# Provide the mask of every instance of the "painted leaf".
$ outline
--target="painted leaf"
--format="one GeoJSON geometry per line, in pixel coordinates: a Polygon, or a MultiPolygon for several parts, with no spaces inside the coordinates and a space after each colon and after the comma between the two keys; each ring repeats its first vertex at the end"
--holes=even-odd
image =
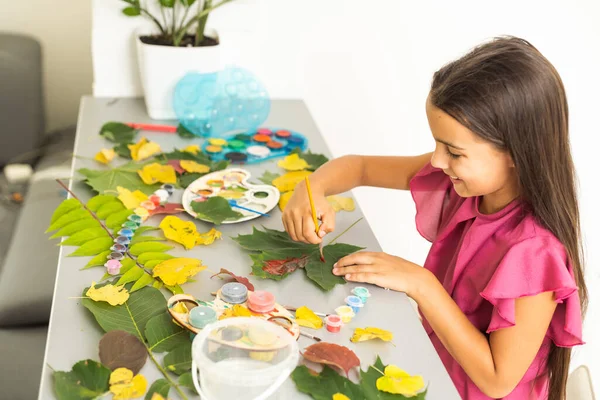
{"type": "Polygon", "coordinates": [[[142,139],[135,144],[127,145],[131,152],[131,158],[136,161],[144,160],[152,156],[161,152],[161,148],[157,143],[148,141],[144,136],[142,139]]]}
{"type": "Polygon", "coordinates": [[[94,256],[99,254],[105,251],[111,247],[113,243],[113,239],[107,236],[105,237],[100,237],[89,241],[81,246],[76,250],[72,253],[68,255],[69,257],[76,256],[94,256]]]}
{"type": "Polygon", "coordinates": [[[159,183],[177,183],[177,177],[175,171],[173,167],[169,165],[162,165],[157,163],[153,163],[143,167],[142,169],[138,171],[138,174],[144,183],[148,185],[159,183]]]}
{"type": "Polygon", "coordinates": [[[194,247],[199,236],[195,223],[188,221],[184,221],[177,217],[173,216],[166,216],[161,222],[159,226],[162,230],[165,237],[170,240],[174,241],[183,245],[188,250],[194,247]]]}
{"type": "Polygon", "coordinates": [[[297,148],[292,151],[292,154],[297,153],[300,158],[306,161],[309,165],[308,169],[312,171],[316,170],[322,165],[329,161],[327,157],[321,154],[311,153],[310,151],[303,153],[297,148]]]}
{"type": "Polygon", "coordinates": [[[305,306],[302,306],[297,309],[295,313],[296,322],[301,326],[306,327],[313,329],[321,329],[323,326],[323,320],[315,314],[312,310],[305,306]]]}
{"type": "Polygon", "coordinates": [[[296,269],[305,267],[309,260],[308,257],[304,256],[305,257],[295,258],[279,259],[263,260],[262,266],[262,270],[272,275],[277,275],[281,276],[286,275],[295,271],[296,269]]]}
{"type": "Polygon", "coordinates": [[[146,394],[145,400],[155,400],[161,398],[164,400],[168,397],[169,389],[170,391],[170,386],[169,382],[165,379],[158,379],[151,385],[146,394]],[[153,397],[156,394],[162,397],[153,397]]]}
{"type": "Polygon", "coordinates": [[[222,235],[222,233],[214,228],[211,228],[211,230],[207,232],[199,234],[198,239],[197,237],[196,244],[199,245],[208,245],[212,244],[215,240],[220,239],[221,239],[222,235]]]}
{"type": "Polygon", "coordinates": [[[67,239],[61,242],[60,245],[65,246],[80,246],[87,242],[100,237],[109,237],[105,229],[99,226],[91,228],[87,228],[81,231],[74,234],[67,239]]]}
{"type": "Polygon", "coordinates": [[[153,241],[165,241],[165,239],[160,237],[152,236],[134,236],[131,240],[130,245],[136,244],[137,243],[153,241]]]}
{"type": "Polygon", "coordinates": [[[55,221],[49,227],[46,232],[51,232],[66,226],[71,223],[81,219],[89,216],[89,213],[85,209],[81,208],[77,208],[70,211],[61,216],[55,221]]]}
{"type": "Polygon", "coordinates": [[[187,388],[191,390],[194,394],[198,394],[195,387],[193,383],[193,378],[191,372],[186,372],[179,377],[179,382],[178,380],[179,385],[187,388]]]}
{"type": "Polygon", "coordinates": [[[98,222],[92,217],[89,215],[73,222],[72,222],[60,229],[54,234],[49,239],[54,239],[60,237],[66,236],[70,236],[85,229],[97,227],[99,226],[98,222]]]}
{"type": "Polygon", "coordinates": [[[191,343],[190,342],[179,345],[175,348],[165,356],[163,362],[166,369],[178,375],[180,375],[186,372],[190,371],[192,359],[191,354],[191,343]]]}
{"type": "Polygon", "coordinates": [[[378,390],[394,394],[401,394],[408,397],[414,397],[425,389],[425,382],[421,376],[412,376],[403,370],[394,365],[389,365],[385,367],[384,376],[377,379],[376,384],[378,390]]]}
{"type": "Polygon", "coordinates": [[[309,165],[304,159],[300,158],[298,154],[291,154],[287,156],[282,160],[278,161],[277,165],[282,168],[288,171],[299,171],[307,169],[309,165]]]}
{"type": "Polygon", "coordinates": [[[121,211],[125,209],[125,207],[120,202],[116,201],[117,202],[110,202],[103,205],[100,208],[96,213],[96,215],[99,219],[104,220],[110,215],[121,211]]]}
{"type": "Polygon", "coordinates": [[[127,221],[129,216],[133,214],[132,210],[125,209],[116,213],[112,214],[106,219],[105,224],[108,228],[117,231],[120,229],[122,224],[127,221]]]}
{"type": "Polygon", "coordinates": [[[182,174],[187,171],[184,170],[186,169],[183,169],[180,163],[180,160],[168,160],[167,165],[170,165],[174,169],[177,174],[182,174]]]}
{"type": "Polygon", "coordinates": [[[107,149],[103,148],[94,156],[94,160],[106,165],[107,164],[111,162],[115,157],[116,153],[114,149],[107,149]]]}
{"type": "Polygon", "coordinates": [[[150,215],[165,214],[177,214],[185,212],[185,209],[184,209],[182,204],[178,203],[167,203],[165,204],[160,206],[155,208],[155,209],[150,211],[150,215]]]}
{"type": "Polygon", "coordinates": [[[243,214],[233,210],[227,200],[219,196],[215,196],[208,199],[208,200],[201,202],[192,201],[191,206],[192,210],[197,213],[196,218],[212,222],[218,225],[227,220],[235,220],[243,217],[243,214]]]}
{"type": "Polygon", "coordinates": [[[192,173],[202,173],[200,174],[208,173],[210,170],[210,166],[202,164],[200,164],[194,161],[190,160],[180,160],[180,164],[183,169],[187,172],[192,173]]]}
{"type": "Polygon", "coordinates": [[[117,122],[107,122],[101,127],[99,135],[110,141],[116,143],[128,143],[133,141],[137,132],[135,129],[125,124],[117,122]]]}
{"type": "Polygon", "coordinates": [[[334,210],[335,212],[344,211],[355,211],[355,204],[353,199],[349,197],[344,197],[337,195],[329,196],[328,195],[327,200],[334,210]]]}
{"type": "Polygon", "coordinates": [[[53,373],[54,383],[54,390],[58,399],[63,400],[95,399],[109,390],[109,379],[111,371],[100,363],[89,359],[77,362],[69,372],[61,371],[57,371],[53,373]]]}
{"type": "Polygon", "coordinates": [[[77,199],[72,198],[62,201],[60,204],[54,211],[50,221],[50,224],[54,223],[57,220],[62,216],[73,210],[81,208],[81,203],[77,199]]]}
{"type": "Polygon", "coordinates": [[[142,202],[148,199],[148,196],[144,193],[138,190],[133,191],[133,192],[127,189],[120,186],[117,186],[118,195],[118,199],[122,202],[125,207],[126,208],[131,210],[137,208],[140,204],[142,202]]]}
{"type": "Polygon", "coordinates": [[[119,280],[118,279],[117,285],[124,285],[131,282],[134,282],[141,278],[145,273],[143,269],[136,265],[134,265],[124,274],[123,274],[119,280]]]}
{"type": "Polygon", "coordinates": [[[200,260],[189,258],[173,258],[162,262],[153,269],[153,276],[161,279],[165,285],[171,286],[185,283],[187,280],[206,268],[206,266],[202,265],[200,260]]]}
{"type": "Polygon", "coordinates": [[[346,347],[331,343],[319,342],[306,348],[303,354],[304,358],[312,362],[334,366],[345,372],[346,377],[352,368],[360,366],[360,361],[354,352],[346,347]]]}
{"type": "Polygon", "coordinates": [[[113,400],[125,400],[137,398],[143,396],[146,391],[147,386],[147,382],[144,376],[139,374],[134,376],[133,372],[125,368],[118,368],[111,373],[109,382],[110,386],[110,392],[114,394],[113,400]]]}
{"type": "Polygon", "coordinates": [[[389,331],[378,328],[372,327],[368,327],[366,328],[356,328],[350,340],[353,342],[360,342],[375,339],[380,339],[387,342],[393,340],[393,333],[389,331]]]}
{"type": "Polygon", "coordinates": [[[273,180],[272,184],[282,193],[290,191],[293,191],[297,184],[305,179],[308,176],[312,173],[309,171],[292,171],[294,172],[289,172],[273,180]]]}
{"type": "Polygon", "coordinates": [[[90,299],[83,299],[82,304],[92,312],[97,321],[104,331],[108,332],[114,330],[123,330],[136,336],[141,340],[145,339],[139,335],[145,330],[147,322],[156,315],[164,313],[166,309],[166,300],[162,293],[157,289],[150,287],[146,287],[131,294],[126,303],[118,306],[112,306],[104,302],[95,302],[90,299]]]}
{"type": "Polygon", "coordinates": [[[96,289],[94,281],[91,286],[86,292],[86,296],[95,301],[103,301],[108,303],[113,306],[120,305],[124,303],[128,300],[129,296],[127,289],[121,286],[113,286],[112,284],[108,284],[100,288],[96,289]]]}
{"type": "Polygon", "coordinates": [[[82,269],[88,269],[93,267],[102,266],[107,262],[107,256],[111,253],[110,249],[105,251],[99,254],[90,260],[82,269]]]}
{"type": "Polygon", "coordinates": [[[297,389],[301,392],[310,395],[313,399],[320,400],[331,400],[335,394],[341,393],[351,399],[365,399],[364,393],[360,386],[354,383],[331,368],[326,366],[324,367],[322,372],[317,374],[312,371],[304,365],[300,365],[292,372],[291,377],[295,384],[297,389]]]}
{"type": "Polygon", "coordinates": [[[108,202],[112,202],[117,200],[116,196],[110,195],[98,195],[93,197],[88,201],[86,205],[90,211],[94,212],[94,213],[103,205],[108,202]]]}
{"type": "Polygon", "coordinates": [[[144,242],[138,243],[130,247],[130,253],[135,256],[138,256],[146,252],[162,252],[167,251],[173,249],[173,247],[165,244],[152,241],[154,242],[144,242]]]}
{"type": "Polygon", "coordinates": [[[360,384],[364,394],[364,399],[369,400],[424,400],[428,391],[424,390],[414,396],[410,397],[400,394],[394,394],[381,391],[377,388],[377,380],[382,377],[382,372],[384,372],[387,367],[382,362],[378,356],[373,366],[370,366],[367,371],[360,371],[361,378],[360,380],[360,384]]]}
{"type": "Polygon", "coordinates": [[[150,319],[146,325],[145,332],[149,347],[152,352],[159,353],[173,350],[174,348],[186,343],[190,342],[189,332],[186,330],[173,323],[172,318],[169,313],[164,312],[161,314],[157,315],[150,319]]]}
{"type": "Polygon", "coordinates": [[[140,341],[138,337],[124,331],[115,330],[104,334],[99,343],[99,355],[101,363],[112,370],[119,368],[126,368],[137,374],[142,368],[146,362],[148,355],[145,345],[140,341]]]}
{"type": "Polygon", "coordinates": [[[280,176],[279,174],[268,171],[265,171],[261,177],[257,179],[259,179],[262,182],[269,185],[273,185],[273,181],[280,176]]]}
{"type": "Polygon", "coordinates": [[[199,153],[200,151],[200,146],[196,144],[197,145],[189,145],[182,149],[182,151],[191,153],[195,155],[199,153]]]}
{"type": "Polygon", "coordinates": [[[144,252],[140,254],[137,258],[137,260],[140,264],[144,264],[149,261],[154,260],[165,260],[169,259],[174,258],[174,257],[168,254],[162,252],[148,251],[149,252],[144,252]]]}
{"type": "Polygon", "coordinates": [[[154,278],[150,275],[146,273],[144,273],[135,283],[130,290],[130,293],[138,290],[153,283],[154,282],[154,278]]]}
{"type": "Polygon", "coordinates": [[[246,286],[248,290],[253,291],[254,291],[254,287],[252,283],[245,277],[235,275],[235,274],[228,270],[223,268],[221,268],[219,272],[219,273],[212,275],[211,278],[212,278],[218,275],[226,274],[230,276],[236,281],[246,286]]]}

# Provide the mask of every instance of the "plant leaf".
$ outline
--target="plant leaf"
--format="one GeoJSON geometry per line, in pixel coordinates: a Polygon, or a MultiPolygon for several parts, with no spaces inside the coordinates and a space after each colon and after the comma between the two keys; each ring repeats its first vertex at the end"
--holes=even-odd
{"type": "Polygon", "coordinates": [[[305,179],[308,176],[312,173],[309,171],[292,171],[280,176],[276,178],[272,181],[272,185],[274,186],[282,193],[290,191],[293,191],[297,184],[305,179]]]}
{"type": "Polygon", "coordinates": [[[160,237],[152,236],[134,236],[131,241],[130,244],[131,245],[138,243],[144,242],[157,241],[165,241],[165,239],[160,237]]]}
{"type": "Polygon", "coordinates": [[[163,361],[166,369],[178,375],[188,372],[191,368],[192,357],[191,356],[191,343],[189,342],[180,345],[175,348],[165,356],[163,361]]]}
{"type": "Polygon", "coordinates": [[[140,170],[139,169],[138,174],[144,183],[148,185],[154,184],[159,182],[162,183],[171,183],[173,184],[177,183],[177,177],[174,168],[170,165],[162,165],[158,163],[153,163],[145,166],[140,170]]]}
{"type": "Polygon", "coordinates": [[[109,229],[114,230],[118,230],[123,223],[127,221],[129,216],[133,214],[133,210],[125,209],[123,210],[112,214],[106,219],[105,224],[109,229]]]}
{"type": "MultiPolygon", "coordinates": [[[[110,141],[116,143],[128,143],[133,141],[137,133],[135,129],[125,124],[118,122],[107,122],[101,127],[99,135],[110,141]]],[[[123,11],[125,14],[130,16],[139,15],[139,7],[126,7],[123,11]],[[126,10],[137,10],[137,14],[129,14],[125,13],[126,10]]],[[[134,11],[127,11],[132,12],[134,11]]]]}
{"type": "Polygon", "coordinates": [[[148,231],[152,231],[159,230],[159,228],[155,226],[141,226],[136,230],[134,234],[134,238],[148,231]]]}
{"type": "MultiPolygon", "coordinates": [[[[150,185],[146,185],[141,179],[135,171],[126,170],[125,167],[117,167],[109,170],[98,172],[92,175],[88,175],[86,182],[92,189],[101,194],[108,192],[116,192],[118,186],[124,187],[132,191],[139,190],[146,194],[151,194],[160,187],[160,184],[150,185]]],[[[84,173],[81,169],[77,172],[84,173]]]]}
{"type": "Polygon", "coordinates": [[[95,361],[89,359],[80,361],[73,366],[72,370],[68,372],[62,371],[57,371],[53,373],[54,383],[54,388],[57,398],[61,400],[95,399],[108,391],[109,385],[110,369],[95,361]]]}
{"type": "Polygon", "coordinates": [[[182,161],[180,160],[168,160],[167,164],[171,166],[175,171],[178,174],[182,174],[186,172],[185,169],[183,169],[180,162],[182,161]]]}
{"type": "Polygon", "coordinates": [[[372,327],[368,327],[364,328],[356,328],[350,340],[353,342],[360,342],[375,339],[380,339],[387,342],[391,341],[393,338],[393,333],[389,331],[378,328],[372,327]]]}
{"type": "Polygon", "coordinates": [[[111,373],[109,380],[110,388],[110,392],[114,395],[113,400],[127,400],[140,397],[146,392],[147,385],[147,381],[143,375],[139,374],[134,376],[133,372],[126,368],[118,368],[111,373]]]}
{"type": "Polygon", "coordinates": [[[200,164],[194,161],[190,160],[180,160],[180,165],[186,172],[193,173],[207,174],[210,170],[210,166],[202,164],[200,164]]]}
{"type": "Polygon", "coordinates": [[[105,285],[99,288],[95,288],[95,282],[92,282],[91,286],[85,293],[86,296],[93,300],[97,302],[102,301],[106,302],[113,306],[121,305],[126,302],[129,297],[127,289],[121,286],[117,287],[110,284],[105,285]]]}
{"type": "Polygon", "coordinates": [[[295,368],[291,375],[291,377],[299,391],[307,394],[317,400],[331,400],[334,394],[340,393],[345,395],[351,399],[366,399],[360,386],[352,382],[335,371],[331,368],[325,366],[323,370],[320,374],[316,374],[303,365],[295,368]]]}
{"type": "Polygon", "coordinates": [[[228,201],[222,197],[214,196],[203,202],[192,202],[191,207],[197,214],[196,218],[214,223],[218,225],[227,220],[235,220],[243,217],[243,214],[233,210],[228,201]]]}
{"type": "Polygon", "coordinates": [[[163,286],[170,291],[171,291],[173,295],[178,294],[184,294],[184,292],[182,288],[178,285],[171,286],[167,285],[163,286]]]}
{"type": "Polygon", "coordinates": [[[134,144],[131,142],[124,142],[114,146],[113,149],[116,153],[118,155],[123,158],[129,159],[132,160],[130,150],[128,146],[134,144]]]}
{"type": "Polygon", "coordinates": [[[86,217],[90,216],[86,210],[82,208],[77,208],[79,209],[74,209],[61,216],[54,222],[49,227],[46,232],[51,232],[66,226],[71,223],[86,217]]]}
{"type": "Polygon", "coordinates": [[[134,265],[124,274],[121,277],[116,284],[117,285],[123,285],[132,282],[136,281],[142,277],[145,273],[143,269],[136,265],[134,265]]]}
{"type": "Polygon", "coordinates": [[[81,269],[83,270],[88,269],[93,267],[102,266],[107,262],[107,258],[108,256],[111,252],[110,250],[106,250],[93,258],[81,269]]]}
{"type": "Polygon", "coordinates": [[[424,392],[420,393],[413,397],[407,397],[400,394],[393,394],[380,391],[377,387],[377,380],[383,376],[380,371],[385,371],[386,367],[378,356],[374,365],[369,367],[367,371],[360,371],[361,380],[359,381],[364,394],[363,398],[367,400],[424,400],[426,396],[426,389],[424,392]]]}
{"type": "Polygon", "coordinates": [[[146,362],[148,355],[145,345],[140,341],[138,337],[124,331],[116,330],[105,333],[99,343],[99,356],[102,363],[112,370],[119,368],[126,368],[130,370],[135,374],[139,372],[146,362]]]}
{"type": "Polygon", "coordinates": [[[257,178],[262,182],[269,185],[273,185],[273,180],[274,180],[280,176],[280,174],[274,173],[266,170],[260,178],[257,178]]]}
{"type": "Polygon", "coordinates": [[[104,220],[109,216],[112,214],[125,210],[125,208],[121,202],[117,201],[113,202],[110,202],[103,205],[100,208],[96,213],[96,215],[99,219],[104,220]]]}
{"type": "Polygon", "coordinates": [[[193,383],[193,378],[191,372],[186,372],[179,377],[179,382],[178,380],[179,385],[187,388],[191,390],[194,394],[198,395],[198,394],[195,387],[193,383]]]}
{"type": "Polygon", "coordinates": [[[211,278],[212,278],[219,275],[224,274],[230,275],[234,280],[246,286],[248,290],[253,291],[254,291],[254,287],[252,283],[246,277],[238,276],[233,273],[227,269],[221,268],[219,272],[218,273],[211,276],[211,278]]]}
{"type": "Polygon", "coordinates": [[[185,209],[184,209],[182,204],[178,203],[167,203],[165,204],[157,207],[153,210],[150,211],[150,216],[156,215],[159,214],[177,214],[185,212],[185,209]]]}
{"type": "Polygon", "coordinates": [[[140,289],[153,283],[154,282],[154,278],[150,275],[146,273],[144,273],[135,283],[130,290],[130,292],[134,292],[140,289]]]}
{"type": "Polygon", "coordinates": [[[86,205],[90,211],[94,212],[94,213],[103,205],[109,202],[113,202],[118,200],[117,199],[116,197],[112,195],[96,195],[89,200],[86,205]]]}
{"type": "Polygon", "coordinates": [[[180,345],[190,342],[189,332],[182,328],[172,322],[172,318],[168,312],[165,312],[150,319],[146,325],[145,331],[145,335],[147,339],[150,350],[156,353],[160,353],[172,350],[180,345]]]}
{"type": "Polygon", "coordinates": [[[113,160],[116,155],[116,153],[114,149],[109,149],[103,148],[94,156],[94,160],[102,164],[108,164],[113,160]]]}
{"type": "Polygon", "coordinates": [[[141,12],[140,8],[132,7],[127,7],[122,10],[123,14],[127,15],[128,16],[138,16],[142,13],[141,12]]]}
{"type": "Polygon", "coordinates": [[[168,254],[161,252],[145,252],[143,253],[137,257],[137,260],[140,264],[144,264],[152,260],[165,260],[169,259],[174,258],[174,257],[168,254]]]}
{"type": "MultiPolygon", "coordinates": [[[[184,126],[180,123],[177,127],[177,132],[178,136],[184,138],[188,139],[193,138],[197,138],[197,136],[190,131],[184,126]]],[[[192,5],[185,1],[187,0],[182,0],[182,4],[188,6],[192,5]]]]}
{"type": "Polygon", "coordinates": [[[118,186],[117,189],[118,193],[118,198],[126,208],[132,210],[140,206],[142,202],[148,199],[147,195],[138,190],[134,191],[133,192],[125,188],[118,186]]]}
{"type": "Polygon", "coordinates": [[[165,285],[171,286],[185,283],[187,280],[206,268],[206,266],[202,265],[200,260],[189,258],[174,258],[172,259],[166,260],[154,267],[153,272],[153,276],[161,279],[165,285]]]}
{"type": "Polygon", "coordinates": [[[168,8],[173,8],[175,3],[175,0],[159,0],[161,6],[168,8]]]}
{"type": "Polygon", "coordinates": [[[385,367],[384,376],[377,379],[376,384],[378,390],[381,391],[394,394],[400,394],[409,397],[414,397],[425,389],[425,382],[421,376],[412,376],[405,371],[394,365],[389,365],[385,367]]]}
{"type": "Polygon", "coordinates": [[[309,165],[308,169],[312,171],[317,169],[329,160],[327,157],[321,154],[311,153],[310,151],[303,153],[297,148],[290,153],[294,154],[294,153],[298,154],[300,158],[305,160],[309,165]]]}
{"type": "Polygon", "coordinates": [[[67,213],[76,209],[81,208],[81,204],[78,200],[74,198],[63,200],[60,204],[55,210],[51,218],[50,224],[56,222],[59,218],[67,213]]]}
{"type": "Polygon", "coordinates": [[[95,302],[90,299],[83,299],[82,304],[91,311],[99,324],[106,332],[114,330],[122,330],[130,333],[136,336],[143,341],[144,339],[142,334],[148,321],[154,316],[163,313],[166,308],[166,300],[161,292],[157,289],[150,287],[145,287],[131,294],[126,303],[119,306],[111,306],[104,302],[95,302]]]}
{"type": "Polygon", "coordinates": [[[310,166],[304,159],[300,158],[298,154],[293,153],[287,156],[282,160],[278,161],[277,165],[282,168],[288,171],[301,171],[306,169],[310,166]]]}
{"type": "Polygon", "coordinates": [[[167,239],[171,240],[183,245],[186,250],[192,249],[196,244],[197,239],[199,238],[199,234],[197,231],[195,223],[191,221],[184,221],[177,217],[173,216],[166,216],[161,222],[159,226],[162,230],[164,235],[167,239]]]}
{"type": "Polygon", "coordinates": [[[312,310],[305,306],[303,306],[296,309],[295,316],[297,324],[301,326],[306,327],[313,329],[321,329],[323,326],[323,320],[315,314],[312,310]]]}
{"type": "Polygon", "coordinates": [[[49,238],[52,239],[65,236],[70,236],[78,232],[88,228],[92,228],[99,227],[99,223],[90,215],[87,216],[75,221],[70,223],[59,230],[49,238]]]}
{"type": "Polygon", "coordinates": [[[145,397],[145,400],[151,400],[155,392],[160,395],[165,399],[167,399],[170,388],[169,382],[165,379],[158,379],[151,385],[145,397]]]}
{"type": "Polygon", "coordinates": [[[143,253],[150,252],[164,252],[173,249],[173,247],[166,244],[161,243],[154,241],[150,242],[145,242],[137,243],[132,246],[129,251],[133,256],[139,256],[143,253]]]}
{"type": "Polygon", "coordinates": [[[87,242],[97,238],[105,237],[109,237],[107,232],[101,226],[97,226],[92,228],[87,228],[81,231],[74,234],[67,239],[61,242],[60,245],[65,246],[80,246],[87,242]]]}
{"type": "Polygon", "coordinates": [[[303,354],[304,358],[312,362],[336,366],[341,370],[345,372],[346,377],[352,368],[360,366],[360,361],[354,352],[346,347],[331,343],[321,342],[312,345],[306,348],[303,354]]]}
{"type": "Polygon", "coordinates": [[[113,243],[113,239],[109,236],[96,238],[85,243],[72,253],[68,255],[69,257],[76,256],[94,256],[104,252],[111,247],[113,243]]]}

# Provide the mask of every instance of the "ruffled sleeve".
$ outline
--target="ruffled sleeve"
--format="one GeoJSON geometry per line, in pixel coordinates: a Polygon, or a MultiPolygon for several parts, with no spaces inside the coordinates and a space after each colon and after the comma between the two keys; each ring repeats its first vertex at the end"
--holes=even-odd
{"type": "Polygon", "coordinates": [[[412,196],[416,206],[416,215],[415,219],[417,229],[424,238],[431,242],[435,240],[441,226],[443,225],[444,211],[448,204],[452,193],[457,196],[452,187],[452,183],[448,177],[442,170],[435,168],[428,162],[411,180],[409,185],[412,196]]]}
{"type": "Polygon", "coordinates": [[[512,246],[501,261],[489,282],[480,295],[494,306],[490,323],[487,329],[487,333],[515,325],[515,299],[522,297],[535,295],[545,292],[553,291],[557,306],[549,328],[548,334],[557,346],[568,347],[583,344],[582,337],[582,322],[579,296],[572,269],[563,245],[554,236],[536,236],[524,240],[512,246]]]}

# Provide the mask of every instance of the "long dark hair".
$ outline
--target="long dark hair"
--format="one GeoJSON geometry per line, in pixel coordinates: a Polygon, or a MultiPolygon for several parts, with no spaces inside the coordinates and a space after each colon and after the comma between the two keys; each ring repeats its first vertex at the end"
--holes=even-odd
{"type": "MultiPolygon", "coordinates": [[[[571,155],[568,128],[568,107],[563,83],[557,71],[547,59],[527,41],[516,37],[500,37],[477,47],[459,59],[445,66],[434,74],[430,96],[432,104],[447,113],[476,134],[510,154],[514,162],[519,182],[520,197],[537,221],[554,234],[564,245],[570,258],[579,292],[583,314],[587,305],[587,291],[584,279],[583,258],[574,166],[571,155]]],[[[564,400],[571,350],[553,345],[547,360],[547,372],[549,376],[549,400],[564,400]]]]}

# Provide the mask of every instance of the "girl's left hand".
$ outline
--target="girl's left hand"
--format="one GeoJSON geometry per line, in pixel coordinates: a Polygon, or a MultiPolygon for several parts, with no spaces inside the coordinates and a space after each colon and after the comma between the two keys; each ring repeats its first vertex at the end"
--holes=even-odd
{"type": "Polygon", "coordinates": [[[403,292],[412,297],[420,288],[424,280],[426,270],[420,266],[404,259],[381,252],[358,252],[342,258],[334,265],[333,274],[344,276],[346,280],[350,281],[370,283],[386,288],[403,292]]]}

